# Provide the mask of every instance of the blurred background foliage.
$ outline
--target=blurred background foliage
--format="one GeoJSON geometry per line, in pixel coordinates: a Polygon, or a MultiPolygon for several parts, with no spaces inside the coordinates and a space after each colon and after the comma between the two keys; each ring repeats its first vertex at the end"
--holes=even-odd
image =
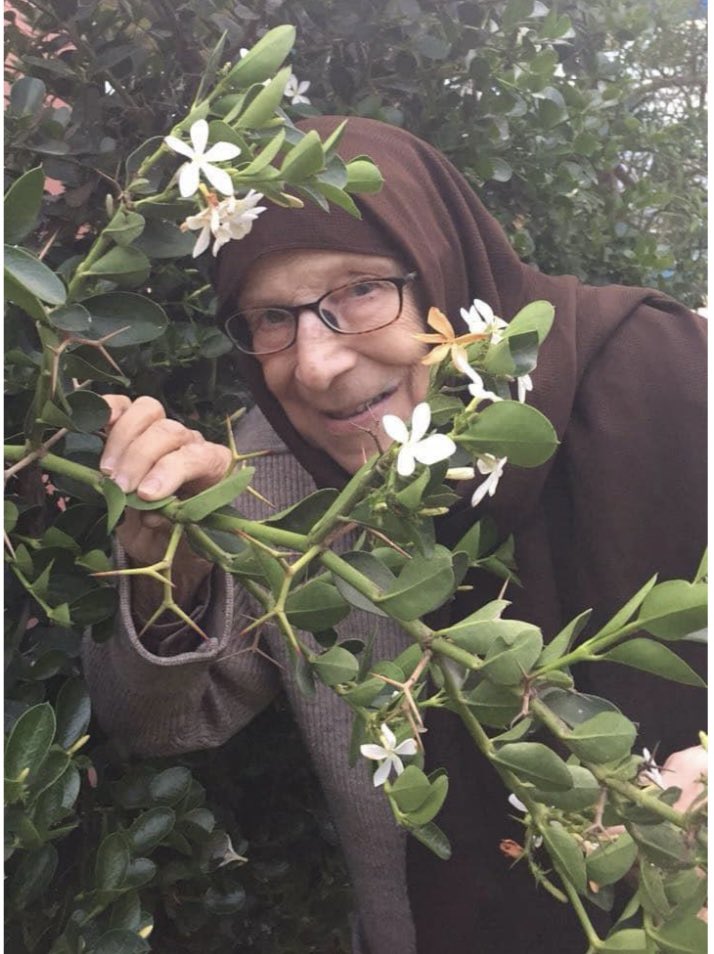
{"type": "MultiPolygon", "coordinates": [[[[187,112],[211,51],[225,32],[224,61],[234,61],[271,26],[290,22],[299,30],[292,65],[311,102],[289,106],[292,116],[345,112],[400,124],[443,150],[468,177],[524,259],[547,272],[572,273],[591,283],[619,282],[657,286],[696,308],[705,303],[705,10],[693,0],[248,0],[15,0],[7,13],[6,187],[39,164],[48,180],[38,226],[24,244],[65,277],[107,217],[107,197],[118,198],[121,167],[147,138],[163,134],[187,112]]],[[[79,634],[50,622],[11,574],[6,591],[6,730],[30,713],[12,745],[34,745],[38,760],[21,802],[9,798],[7,942],[12,952],[240,952],[340,954],[348,950],[349,888],[329,817],[284,703],[278,704],[222,749],[181,759],[126,762],[92,724],[78,657],[79,634]]],[[[145,346],[117,350],[125,378],[90,355],[104,389],[153,394],[176,416],[215,439],[223,439],[225,419],[246,400],[227,339],[214,325],[208,259],[175,261],[177,234],[166,235],[157,219],[140,237],[155,264],[141,289],[163,305],[171,321],[165,334],[145,346]]],[[[107,548],[96,500],[87,497],[63,516],[64,496],[78,488],[42,481],[39,470],[27,468],[11,488],[20,532],[39,541],[46,561],[68,559],[66,534],[86,550],[107,548]]],[[[6,439],[17,440],[32,399],[40,346],[32,324],[11,304],[6,317],[6,439]]],[[[96,461],[97,438],[74,434],[73,455],[96,461]]],[[[111,627],[103,621],[94,636],[108,639],[111,627]]]]}

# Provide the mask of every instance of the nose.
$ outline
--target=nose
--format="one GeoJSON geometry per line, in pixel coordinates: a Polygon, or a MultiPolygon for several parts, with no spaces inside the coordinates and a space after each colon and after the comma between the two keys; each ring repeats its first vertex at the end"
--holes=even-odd
{"type": "Polygon", "coordinates": [[[358,356],[349,337],[334,332],[324,325],[315,311],[305,309],[300,312],[297,336],[295,344],[296,356],[295,376],[299,383],[311,391],[327,391],[339,377],[355,367],[358,356]]]}

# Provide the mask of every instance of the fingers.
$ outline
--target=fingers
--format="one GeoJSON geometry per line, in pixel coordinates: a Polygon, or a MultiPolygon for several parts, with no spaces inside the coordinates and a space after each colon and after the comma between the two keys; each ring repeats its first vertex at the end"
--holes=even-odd
{"type": "Polygon", "coordinates": [[[106,426],[107,430],[111,429],[119,418],[131,405],[132,401],[127,395],[110,395],[102,396],[110,408],[110,417],[106,426]]]}
{"type": "Polygon", "coordinates": [[[159,499],[175,492],[178,488],[183,487],[192,493],[196,493],[217,483],[223,478],[231,462],[231,454],[227,447],[201,440],[188,442],[177,449],[160,457],[138,485],[138,495],[147,500],[159,499]]]}
{"type": "Polygon", "coordinates": [[[145,395],[127,403],[114,397],[114,401],[109,401],[114,420],[110,422],[110,429],[100,464],[100,470],[111,476],[116,472],[120,461],[124,456],[129,445],[153,423],[165,418],[165,412],[159,401],[145,395]]]}

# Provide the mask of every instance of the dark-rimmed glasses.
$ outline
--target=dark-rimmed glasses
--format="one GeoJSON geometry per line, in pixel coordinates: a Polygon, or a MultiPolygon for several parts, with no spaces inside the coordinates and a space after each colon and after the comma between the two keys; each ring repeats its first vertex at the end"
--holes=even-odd
{"type": "Polygon", "coordinates": [[[339,334],[352,335],[368,333],[388,326],[399,318],[402,310],[404,286],[416,278],[416,272],[410,272],[406,276],[363,279],[329,291],[313,302],[292,306],[265,306],[241,310],[229,317],[225,324],[226,332],[238,349],[247,354],[258,355],[273,354],[290,348],[296,341],[299,315],[306,310],[314,312],[329,329],[339,334]]]}

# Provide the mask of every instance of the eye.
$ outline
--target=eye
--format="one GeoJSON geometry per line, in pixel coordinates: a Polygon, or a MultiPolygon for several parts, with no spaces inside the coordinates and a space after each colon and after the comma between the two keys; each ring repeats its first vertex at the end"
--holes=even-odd
{"type": "Polygon", "coordinates": [[[292,315],[284,310],[275,308],[265,308],[267,309],[255,310],[248,314],[248,321],[249,325],[253,331],[284,326],[292,322],[292,315]]]}
{"type": "Polygon", "coordinates": [[[347,291],[354,298],[366,297],[373,294],[378,291],[381,284],[381,282],[373,281],[367,281],[350,285],[347,291]]]}

